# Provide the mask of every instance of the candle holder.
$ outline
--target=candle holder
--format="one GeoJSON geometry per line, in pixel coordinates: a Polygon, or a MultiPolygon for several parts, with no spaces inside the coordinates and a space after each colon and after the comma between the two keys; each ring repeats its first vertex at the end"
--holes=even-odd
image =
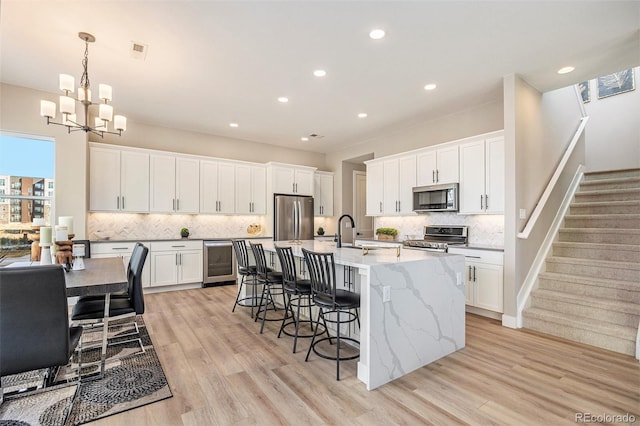
{"type": "Polygon", "coordinates": [[[41,253],[40,262],[41,265],[48,265],[52,264],[51,249],[51,244],[49,243],[40,243],[39,245],[41,249],[41,253]]]}

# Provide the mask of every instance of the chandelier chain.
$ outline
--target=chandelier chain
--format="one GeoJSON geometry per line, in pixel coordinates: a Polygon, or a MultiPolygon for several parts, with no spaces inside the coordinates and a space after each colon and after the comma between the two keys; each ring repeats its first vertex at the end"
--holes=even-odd
{"type": "Polygon", "coordinates": [[[84,57],[82,61],[83,69],[83,74],[82,74],[80,82],[80,86],[84,89],[89,89],[90,87],[90,83],[88,73],[88,41],[85,40],[85,48],[84,57]]]}

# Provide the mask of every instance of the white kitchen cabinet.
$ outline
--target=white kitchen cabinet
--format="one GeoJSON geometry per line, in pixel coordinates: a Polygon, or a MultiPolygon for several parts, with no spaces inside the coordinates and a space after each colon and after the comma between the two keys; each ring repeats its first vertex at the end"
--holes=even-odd
{"type": "Polygon", "coordinates": [[[333,187],[334,181],[334,177],[333,173],[327,172],[316,172],[314,178],[314,216],[323,216],[328,217],[333,216],[333,201],[334,191],[333,187]]]}
{"type": "Polygon", "coordinates": [[[449,253],[454,254],[461,254],[465,256],[465,278],[466,284],[465,293],[467,305],[499,313],[503,313],[503,252],[499,251],[481,250],[452,247],[449,247],[449,253]]]}
{"type": "Polygon", "coordinates": [[[151,270],[150,285],[153,287],[180,284],[202,282],[203,278],[203,250],[202,241],[198,240],[191,241],[173,241],[151,242],[150,254],[151,260],[150,264],[151,270]]]}
{"type": "Polygon", "coordinates": [[[447,147],[426,150],[422,152],[417,153],[416,157],[417,169],[416,186],[422,186],[451,183],[458,183],[459,179],[459,162],[458,145],[445,146],[447,147]]]}
{"type": "Polygon", "coordinates": [[[366,216],[379,216],[383,214],[383,184],[384,180],[383,167],[383,162],[366,162],[366,216]]]}
{"type": "Polygon", "coordinates": [[[96,145],[90,145],[90,160],[89,169],[90,191],[90,211],[149,212],[149,154],[144,152],[120,150],[96,145]]]}
{"type": "Polygon", "coordinates": [[[314,176],[315,168],[311,167],[296,166],[279,163],[268,163],[272,182],[272,192],[279,194],[289,194],[313,196],[314,186],[314,176]]]}
{"type": "Polygon", "coordinates": [[[367,162],[367,215],[413,215],[413,194],[412,190],[416,185],[416,155],[411,155],[402,157],[389,159],[378,162],[367,162]]]}
{"type": "MultiPolygon", "coordinates": [[[[120,257],[123,263],[123,267],[127,269],[136,242],[106,242],[102,243],[92,242],[90,249],[92,258],[101,258],[120,257]]],[[[143,269],[142,276],[142,283],[143,287],[150,287],[150,257],[148,253],[143,269]]],[[[141,242],[148,248],[150,247],[150,243],[146,242],[141,242]]]]}
{"type": "Polygon", "coordinates": [[[486,139],[481,139],[460,145],[460,162],[459,213],[464,214],[487,213],[504,213],[504,205],[505,168],[504,145],[504,138],[502,136],[486,139]]]}
{"type": "Polygon", "coordinates": [[[236,167],[235,163],[220,161],[203,161],[200,161],[200,213],[232,214],[235,213],[235,207],[236,167]]]}
{"type": "Polygon", "coordinates": [[[150,211],[154,212],[175,213],[197,213],[199,209],[199,159],[182,157],[172,155],[152,154],[150,158],[150,211]]]}
{"type": "Polygon", "coordinates": [[[235,198],[236,202],[235,209],[236,213],[241,214],[251,214],[262,215],[266,214],[266,170],[264,166],[247,164],[236,164],[235,191],[235,198]]]}

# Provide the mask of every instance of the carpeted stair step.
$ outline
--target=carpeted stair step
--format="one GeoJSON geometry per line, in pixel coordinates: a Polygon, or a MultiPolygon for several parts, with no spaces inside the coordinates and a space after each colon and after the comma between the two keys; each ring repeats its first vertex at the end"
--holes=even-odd
{"type": "Polygon", "coordinates": [[[569,213],[572,215],[606,214],[640,214],[640,200],[632,201],[626,200],[628,201],[612,201],[598,202],[576,203],[571,203],[569,213]]]}
{"type": "Polygon", "coordinates": [[[640,214],[602,214],[598,215],[565,215],[564,227],[569,228],[613,228],[636,229],[640,229],[640,214]]]}
{"type": "Polygon", "coordinates": [[[546,270],[552,272],[582,276],[615,280],[628,281],[637,283],[640,282],[640,264],[588,259],[576,259],[572,258],[551,256],[546,259],[546,270]]]}
{"type": "Polygon", "coordinates": [[[640,320],[640,304],[623,301],[600,298],[595,298],[582,295],[578,295],[550,290],[538,289],[532,292],[531,306],[537,308],[582,317],[586,317],[600,321],[627,327],[637,327],[640,320]]]}
{"type": "Polygon", "coordinates": [[[580,191],[587,191],[602,190],[615,189],[636,188],[640,188],[640,176],[634,176],[632,177],[619,177],[606,179],[586,180],[583,181],[580,186],[580,191]]]}
{"type": "Polygon", "coordinates": [[[608,170],[586,172],[584,176],[585,181],[597,180],[622,178],[627,177],[640,177],[640,169],[636,168],[632,169],[608,170]]]}
{"type": "Polygon", "coordinates": [[[578,295],[583,295],[588,297],[601,298],[626,301],[632,303],[640,303],[640,288],[637,282],[633,282],[617,280],[602,279],[591,277],[570,275],[551,272],[541,272],[538,277],[538,288],[541,289],[551,290],[578,295]]]}
{"type": "Polygon", "coordinates": [[[622,201],[629,200],[635,201],[640,200],[640,188],[628,188],[626,189],[611,189],[607,190],[579,191],[575,193],[574,201],[579,203],[605,201],[622,201]]]}
{"type": "Polygon", "coordinates": [[[630,355],[635,353],[637,327],[626,327],[603,322],[587,317],[581,317],[535,308],[529,308],[523,312],[523,325],[527,328],[579,342],[630,355]]]}
{"type": "Polygon", "coordinates": [[[560,228],[559,233],[558,240],[564,242],[578,242],[593,243],[616,244],[627,244],[636,245],[640,244],[640,229],[613,229],[591,228],[560,228]]]}
{"type": "Polygon", "coordinates": [[[555,242],[553,245],[553,256],[560,257],[567,257],[587,259],[604,260],[626,262],[640,263],[640,245],[608,244],[592,243],[570,242],[555,242]]]}

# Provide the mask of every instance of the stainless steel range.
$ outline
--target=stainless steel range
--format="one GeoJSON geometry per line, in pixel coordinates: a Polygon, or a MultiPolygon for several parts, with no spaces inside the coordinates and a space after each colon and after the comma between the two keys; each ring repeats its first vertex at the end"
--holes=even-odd
{"type": "Polygon", "coordinates": [[[427,251],[447,252],[449,246],[456,245],[465,245],[468,241],[468,226],[424,226],[424,238],[419,240],[404,240],[403,245],[408,248],[419,249],[427,251]]]}

